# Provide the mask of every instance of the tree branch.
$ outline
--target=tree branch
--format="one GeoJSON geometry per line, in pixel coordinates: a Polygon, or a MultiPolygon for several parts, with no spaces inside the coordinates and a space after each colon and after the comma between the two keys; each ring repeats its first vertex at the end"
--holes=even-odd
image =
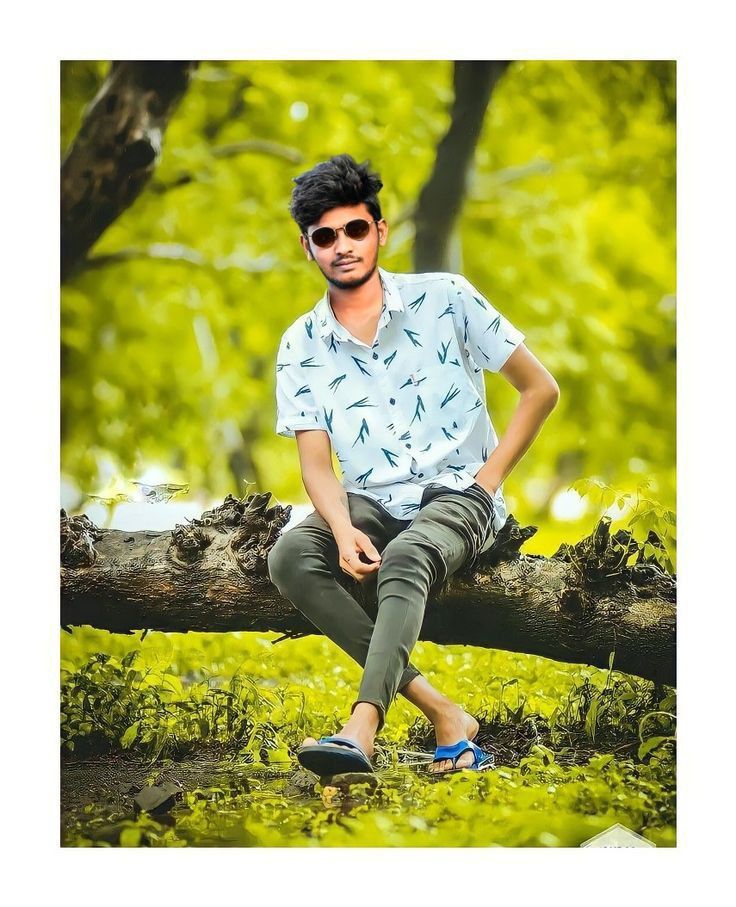
{"type": "MultiPolygon", "coordinates": [[[[575,545],[563,545],[551,558],[520,554],[521,545],[537,531],[535,527],[522,528],[511,515],[491,548],[482,555],[474,571],[460,571],[430,594],[420,638],[443,644],[468,644],[546,656],[560,661],[608,667],[610,653],[615,650],[615,668],[663,683],[675,683],[676,586],[674,578],[664,573],[624,529],[610,536],[608,518],[601,519],[593,534],[575,545]],[[636,554],[636,564],[624,566],[636,554]]],[[[152,629],[167,631],[275,631],[291,637],[320,632],[269,581],[266,556],[290,517],[291,506],[269,505],[270,492],[237,498],[228,495],[223,504],[168,532],[100,530],[84,515],[71,517],[61,511],[61,624],[90,625],[116,632],[152,629]]],[[[346,575],[337,579],[375,619],[377,611],[375,578],[362,585],[346,575]]]]}
{"type": "MultiPolygon", "coordinates": [[[[272,141],[257,139],[253,139],[225,145],[213,147],[210,151],[211,156],[216,159],[227,159],[248,153],[257,154],[279,158],[294,164],[301,164],[305,156],[298,150],[272,141]]],[[[199,178],[198,174],[188,172],[180,174],[170,182],[156,181],[151,183],[150,189],[157,194],[161,194],[190,183],[199,178]]]]}
{"type": "Polygon", "coordinates": [[[454,82],[455,94],[448,131],[438,145],[434,168],[419,197],[415,219],[416,233],[414,252],[414,267],[416,271],[425,272],[452,270],[449,261],[449,249],[452,232],[461,210],[466,188],[467,175],[481,131],[485,114],[493,89],[509,64],[505,61],[456,61],[454,65],[454,82]]]}
{"type": "Polygon", "coordinates": [[[271,272],[277,269],[278,263],[274,255],[266,254],[257,259],[250,259],[236,253],[213,260],[209,259],[197,250],[179,243],[153,243],[145,247],[128,247],[109,254],[92,256],[84,260],[79,266],[79,272],[102,268],[112,264],[136,260],[154,260],[166,262],[183,263],[218,271],[233,269],[249,273],[271,272]]]}
{"type": "Polygon", "coordinates": [[[165,129],[187,88],[196,63],[191,61],[117,61],[112,63],[109,74],[87,110],[80,129],[63,161],[61,171],[61,279],[67,279],[92,246],[112,222],[135,201],[149,180],[160,157],[165,129]]]}

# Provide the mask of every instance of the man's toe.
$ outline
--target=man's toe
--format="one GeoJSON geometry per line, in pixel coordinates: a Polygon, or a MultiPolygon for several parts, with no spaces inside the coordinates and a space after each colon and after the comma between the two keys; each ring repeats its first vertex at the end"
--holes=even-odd
{"type": "Polygon", "coordinates": [[[474,762],[474,756],[473,752],[468,750],[461,754],[455,761],[454,766],[452,759],[445,759],[431,764],[431,772],[442,772],[451,770],[454,768],[460,768],[472,766],[474,762]]]}

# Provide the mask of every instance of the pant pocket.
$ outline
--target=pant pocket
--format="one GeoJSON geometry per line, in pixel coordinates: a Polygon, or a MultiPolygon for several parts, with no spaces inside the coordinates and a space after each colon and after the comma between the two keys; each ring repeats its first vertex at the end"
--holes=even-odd
{"type": "Polygon", "coordinates": [[[486,504],[491,513],[491,517],[493,517],[496,508],[494,499],[486,489],[475,481],[472,485],[468,486],[465,490],[486,504]]]}
{"type": "Polygon", "coordinates": [[[430,483],[425,487],[420,500],[419,508],[420,510],[432,499],[441,493],[453,490],[448,488],[437,483],[430,483]]]}
{"type": "Polygon", "coordinates": [[[476,482],[464,489],[463,493],[472,498],[482,507],[485,514],[485,521],[478,524],[478,535],[477,542],[474,548],[473,555],[469,562],[471,567],[476,563],[482,551],[490,547],[489,539],[494,536],[493,526],[495,513],[495,503],[491,495],[481,486],[476,482]]]}

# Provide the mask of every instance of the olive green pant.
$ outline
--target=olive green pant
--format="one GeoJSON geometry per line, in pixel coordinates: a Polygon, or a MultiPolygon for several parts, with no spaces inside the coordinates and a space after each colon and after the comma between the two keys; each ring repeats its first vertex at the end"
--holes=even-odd
{"type": "Polygon", "coordinates": [[[340,569],[337,545],[329,525],[316,510],[280,536],[268,554],[269,577],[282,594],[318,628],[364,668],[358,696],[350,708],[351,714],[358,702],[370,702],[379,710],[379,732],[385,723],[386,713],[397,692],[422,672],[408,661],[420,633],[429,592],[466,564],[473,564],[492,530],[493,498],[478,482],[463,490],[454,490],[435,483],[425,488],[418,511],[412,520],[397,519],[376,502],[360,494],[347,493],[352,525],[366,534],[381,554],[381,566],[364,583],[375,577],[378,607],[375,623],[346,587],[345,579],[356,586],[358,582],[340,569]]]}

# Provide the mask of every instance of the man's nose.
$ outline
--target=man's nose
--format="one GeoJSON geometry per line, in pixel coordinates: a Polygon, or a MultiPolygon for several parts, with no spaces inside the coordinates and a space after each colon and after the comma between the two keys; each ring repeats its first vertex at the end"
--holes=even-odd
{"type": "Polygon", "coordinates": [[[352,240],[348,237],[343,228],[340,228],[337,232],[337,238],[334,250],[338,255],[345,255],[353,250],[352,240]]]}

